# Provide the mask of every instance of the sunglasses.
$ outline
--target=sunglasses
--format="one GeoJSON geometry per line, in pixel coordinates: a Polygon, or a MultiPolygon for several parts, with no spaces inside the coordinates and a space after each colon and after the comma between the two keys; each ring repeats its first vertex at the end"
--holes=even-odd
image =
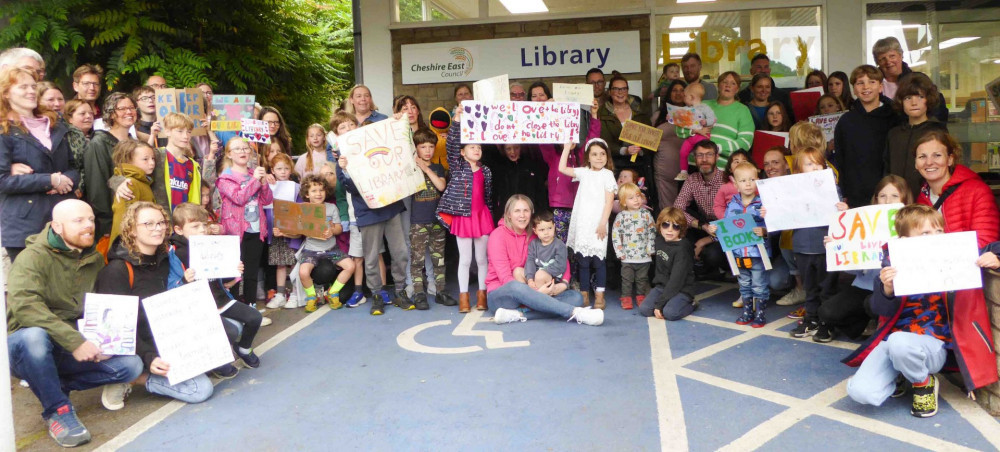
{"type": "Polygon", "coordinates": [[[680,231],[681,229],[681,225],[679,224],[668,222],[664,222],[660,224],[660,228],[662,229],[666,229],[668,228],[672,229],[676,231],[680,231]]]}

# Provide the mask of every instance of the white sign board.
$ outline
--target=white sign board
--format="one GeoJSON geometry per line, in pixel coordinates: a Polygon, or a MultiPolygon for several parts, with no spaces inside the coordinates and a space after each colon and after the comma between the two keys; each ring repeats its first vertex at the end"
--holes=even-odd
{"type": "Polygon", "coordinates": [[[594,99],[593,90],[593,86],[589,84],[577,84],[555,83],[552,86],[553,96],[553,100],[559,102],[574,102],[579,103],[588,109],[592,104],[594,99]]]}
{"type": "Polygon", "coordinates": [[[510,101],[509,84],[509,77],[505,74],[478,81],[473,84],[473,94],[475,100],[482,102],[510,101]]]}
{"type": "Polygon", "coordinates": [[[900,203],[866,206],[835,213],[829,225],[828,236],[833,240],[826,244],[827,271],[837,271],[875,269],[880,269],[883,257],[883,245],[896,236],[895,223],[895,215],[904,205],[900,203]]]}
{"type": "Polygon", "coordinates": [[[240,277],[239,269],[241,248],[239,236],[227,235],[203,235],[189,237],[189,262],[190,268],[195,270],[195,279],[210,279],[231,278],[240,277]]]}
{"type": "Polygon", "coordinates": [[[583,76],[591,68],[600,68],[606,73],[617,70],[624,74],[641,72],[640,31],[617,32],[562,35],[415,44],[401,46],[401,64],[403,84],[448,83],[463,81],[475,81],[505,73],[512,79],[527,78],[534,79],[557,76],[583,76]]]}
{"type": "MultiPolygon", "coordinates": [[[[293,181],[277,181],[273,184],[269,184],[272,194],[274,200],[280,200],[284,201],[295,202],[299,192],[299,185],[293,181]]],[[[274,204],[270,204],[263,207],[266,209],[272,209],[274,204]]]]}
{"type": "Polygon", "coordinates": [[[384,207],[413,194],[424,187],[424,175],[415,162],[415,148],[412,141],[412,132],[407,119],[380,121],[340,135],[337,139],[340,152],[347,160],[347,172],[368,206],[372,208],[384,207]]]}
{"type": "Polygon", "coordinates": [[[892,239],[888,242],[891,265],[897,270],[893,283],[895,295],[899,296],[978,288],[982,288],[982,273],[976,262],[979,256],[976,231],[892,239]]]}
{"type": "Polygon", "coordinates": [[[170,384],[174,385],[192,378],[215,368],[233,361],[233,354],[207,280],[200,280],[142,300],[160,357],[170,365],[167,377],[170,384]]]}
{"type": "Polygon", "coordinates": [[[836,205],[840,201],[832,170],[831,169],[758,180],[757,185],[766,214],[765,221],[768,231],[777,231],[822,226],[828,226],[832,215],[837,212],[836,205]]]}
{"type": "Polygon", "coordinates": [[[486,103],[475,101],[463,101],[461,105],[461,143],[546,143],[561,144],[579,141],[581,105],[577,103],[551,102],[529,102],[513,101],[486,103]]]}
{"type": "Polygon", "coordinates": [[[102,354],[109,355],[134,355],[136,347],[136,329],[139,298],[135,296],[129,296],[87,293],[85,297],[83,318],[78,320],[78,329],[85,338],[100,347],[102,354]]]}

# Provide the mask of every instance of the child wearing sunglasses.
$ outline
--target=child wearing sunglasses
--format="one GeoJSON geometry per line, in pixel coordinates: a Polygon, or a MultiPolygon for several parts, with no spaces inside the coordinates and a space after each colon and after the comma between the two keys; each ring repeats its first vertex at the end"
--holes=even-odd
{"type": "Polygon", "coordinates": [[[688,241],[683,239],[688,225],[683,211],[674,207],[669,207],[660,212],[656,222],[659,234],[655,242],[655,274],[652,288],[639,307],[640,314],[646,317],[653,316],[659,319],[680,320],[694,311],[698,304],[694,299],[695,278],[694,271],[694,246],[688,241]]]}

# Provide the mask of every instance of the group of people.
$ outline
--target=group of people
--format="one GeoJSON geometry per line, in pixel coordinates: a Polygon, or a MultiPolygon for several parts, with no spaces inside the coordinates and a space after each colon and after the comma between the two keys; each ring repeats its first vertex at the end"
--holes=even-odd
{"type": "MultiPolygon", "coordinates": [[[[621,278],[620,308],[660,319],[679,320],[696,310],[695,280],[724,279],[729,266],[711,222],[734,214],[753,214],[768,257],[755,247],[733,250],[739,273],[738,324],[764,327],[772,291],[785,293],[777,305],[805,304],[792,335],[826,343],[839,335],[870,338],[846,363],[862,366],[847,388],[852,399],[876,405],[913,387],[913,414],[924,418],[937,412],[937,373],[954,352],[968,391],[997,380],[990,341],[972,340],[971,334],[990,336],[982,290],[894,297],[892,265],[844,279],[825,268],[825,227],[768,233],[763,220],[767,211],[755,189],[757,179],[834,168],[843,197],[837,209],[904,202],[895,224],[901,237],[976,230],[983,268],[999,268],[1000,215],[989,188],[961,161],[961,148],[946,130],[947,109],[931,79],[906,68],[899,43],[890,37],[875,44],[876,67],[863,64],[849,74],[811,72],[805,85],[825,87],[816,114],[845,111],[831,143],[816,125],[792,116],[787,93],[773,85],[766,54],[752,58],[750,85],[741,91],[737,72],[722,73],[714,84],[703,79],[698,54],[685,55],[680,65],[667,65],[657,90],[663,104],[629,94],[626,78],[594,69],[585,74],[595,93],[592,107],[581,112],[579,144],[461,144],[461,109],[438,108],[425,115],[413,95],[396,96],[391,116],[378,111],[368,87],[356,85],[327,125],[311,124],[304,135],[307,149],[293,150],[290,132],[277,108],[257,105],[255,117],[269,124],[271,144],[248,143],[234,132],[211,132],[192,137],[195,124],[183,114],[170,114],[157,121],[153,95],[168,84],[156,74],[130,93],[112,92],[98,105],[103,78],[100,67],[85,64],[73,73],[74,98],[66,102],[60,87],[45,81],[44,60],[30,49],[11,49],[0,54],[0,222],[3,247],[12,264],[8,290],[8,338],[13,374],[26,382],[42,404],[50,435],[61,445],[74,446],[90,440],[66,393],[103,385],[104,407],[120,410],[133,384],[154,393],[193,403],[210,398],[213,385],[206,374],[173,386],[140,306],[136,356],[107,356],[76,330],[86,292],[148,297],[198,279],[188,262],[190,236],[221,233],[240,237],[240,278],[208,281],[238,362],[249,369],[261,365],[251,346],[259,328],[269,323],[256,303],[270,309],[369,306],[371,316],[383,315],[388,304],[406,310],[430,310],[429,300],[462,312],[493,310],[496,324],[553,316],[595,326],[603,324],[609,271],[621,278]],[[337,136],[388,118],[408,121],[425,188],[385,207],[370,208],[352,178],[348,159],[338,153],[337,136]],[[326,229],[307,238],[275,227],[274,200],[315,204],[325,213],[326,229]],[[658,152],[652,153],[618,139],[626,120],[645,122],[665,131],[658,152]],[[713,121],[696,131],[669,123],[667,104],[708,110],[713,121]],[[789,132],[789,147],[773,147],[756,163],[749,153],[755,128],[789,132]],[[445,261],[457,249],[458,299],[445,290],[445,261]],[[473,259],[478,279],[474,298],[470,281],[473,259]],[[393,286],[388,283],[384,253],[387,249],[393,286]]],[[[551,101],[548,84],[510,85],[511,100],[551,101]]],[[[208,374],[231,379],[239,368],[229,363],[208,374]]],[[[473,96],[468,84],[455,87],[456,104],[473,96]]],[[[210,103],[211,85],[199,85],[210,103]]]]}

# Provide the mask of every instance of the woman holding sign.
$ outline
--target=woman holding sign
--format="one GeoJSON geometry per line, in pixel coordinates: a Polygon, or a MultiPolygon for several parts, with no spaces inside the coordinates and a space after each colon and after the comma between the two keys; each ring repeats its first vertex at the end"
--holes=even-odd
{"type": "MultiPolygon", "coordinates": [[[[122,222],[121,247],[116,247],[109,257],[110,262],[98,275],[94,289],[96,293],[137,296],[141,299],[161,293],[166,291],[170,265],[167,249],[167,238],[170,234],[170,223],[163,208],[156,204],[148,202],[136,202],[127,209],[122,222]]],[[[203,374],[174,385],[169,384],[167,376],[171,365],[160,357],[144,308],[140,302],[138,318],[136,326],[136,353],[143,361],[144,373],[133,383],[143,385],[149,393],[170,397],[188,403],[199,403],[208,399],[213,393],[213,385],[208,376],[203,374]]]]}
{"type": "Polygon", "coordinates": [[[650,151],[644,150],[639,146],[624,142],[619,138],[626,122],[630,120],[646,125],[650,125],[648,119],[650,115],[646,112],[641,111],[641,105],[637,102],[633,102],[629,94],[629,83],[624,77],[616,76],[612,77],[609,84],[610,102],[606,102],[599,112],[599,118],[601,123],[600,136],[608,144],[614,167],[618,169],[633,168],[637,170],[641,177],[652,180],[650,151]]]}
{"type": "Polygon", "coordinates": [[[348,113],[355,115],[357,123],[360,126],[369,121],[373,123],[387,119],[389,117],[377,111],[377,107],[374,104],[370,90],[365,85],[356,85],[348,92],[348,101],[344,109],[348,113]]]}

